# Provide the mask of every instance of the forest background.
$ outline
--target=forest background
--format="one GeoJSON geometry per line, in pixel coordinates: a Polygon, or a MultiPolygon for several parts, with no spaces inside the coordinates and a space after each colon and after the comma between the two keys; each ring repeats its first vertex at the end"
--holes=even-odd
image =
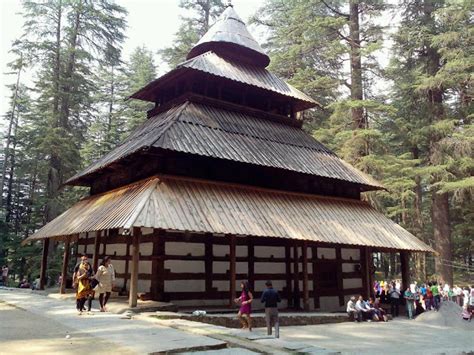
{"type": "MultiPolygon", "coordinates": [[[[381,181],[388,190],[364,194],[364,199],[438,251],[437,256],[416,254],[411,258],[413,276],[420,280],[440,278],[448,282],[471,282],[474,268],[474,187],[472,77],[474,62],[474,36],[472,4],[470,0],[260,0],[248,20],[272,60],[269,69],[321,103],[321,107],[304,113],[304,129],[332,149],[342,158],[381,181]]],[[[9,264],[12,279],[35,279],[39,272],[41,243],[19,246],[24,239],[88,193],[86,189],[62,186],[66,179],[114,147],[145,119],[149,104],[125,98],[161,74],[183,61],[188,51],[207,30],[227,5],[223,0],[176,0],[180,8],[179,27],[168,47],[159,47],[160,23],[149,25],[156,35],[156,44],[136,47],[129,56],[124,56],[123,47],[127,32],[127,2],[107,0],[26,0],[21,2],[22,32],[10,46],[9,74],[15,79],[8,87],[9,97],[2,116],[3,141],[0,159],[1,208],[0,225],[0,265],[9,264]]],[[[381,277],[389,278],[398,273],[396,254],[374,254],[374,262],[381,277]]],[[[52,242],[48,274],[51,284],[58,278],[63,246],[52,242]]],[[[159,1],[149,1],[149,11],[160,11],[159,1]]],[[[238,0],[233,2],[239,14],[238,0]]]]}

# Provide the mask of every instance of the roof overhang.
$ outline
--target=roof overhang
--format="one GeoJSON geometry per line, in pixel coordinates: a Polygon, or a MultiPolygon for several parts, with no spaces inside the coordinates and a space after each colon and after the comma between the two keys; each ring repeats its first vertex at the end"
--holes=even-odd
{"type": "Polygon", "coordinates": [[[67,236],[76,236],[82,233],[111,229],[141,227],[187,232],[210,233],[230,235],[277,238],[333,244],[363,246],[382,249],[405,250],[421,252],[435,252],[432,248],[364,202],[357,200],[334,198],[251,187],[242,185],[228,184],[170,176],[155,176],[103,194],[91,196],[82,200],[28,238],[25,242],[48,238],[59,238],[67,236]]]}

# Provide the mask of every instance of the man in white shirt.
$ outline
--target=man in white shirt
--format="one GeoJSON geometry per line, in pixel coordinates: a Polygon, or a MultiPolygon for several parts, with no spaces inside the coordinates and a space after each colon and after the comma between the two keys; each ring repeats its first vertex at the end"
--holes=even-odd
{"type": "Polygon", "coordinates": [[[371,308],[368,308],[365,301],[364,300],[362,295],[360,295],[357,302],[356,303],[355,307],[358,312],[362,315],[363,319],[365,319],[369,321],[371,321],[372,317],[372,313],[370,309],[371,308]]]}
{"type": "Polygon", "coordinates": [[[347,308],[346,310],[351,320],[352,319],[355,321],[359,322],[362,320],[362,316],[361,312],[356,309],[356,300],[355,296],[352,296],[348,302],[347,304],[347,308]]]}

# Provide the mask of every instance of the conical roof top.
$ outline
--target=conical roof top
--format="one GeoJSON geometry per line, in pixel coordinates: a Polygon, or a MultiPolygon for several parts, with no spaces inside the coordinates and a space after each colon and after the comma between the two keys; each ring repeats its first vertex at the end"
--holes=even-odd
{"type": "Polygon", "coordinates": [[[237,14],[232,5],[229,5],[216,22],[191,50],[186,59],[190,59],[211,50],[215,52],[235,59],[248,61],[256,65],[265,67],[270,63],[270,59],[250,33],[242,19],[237,14]]]}

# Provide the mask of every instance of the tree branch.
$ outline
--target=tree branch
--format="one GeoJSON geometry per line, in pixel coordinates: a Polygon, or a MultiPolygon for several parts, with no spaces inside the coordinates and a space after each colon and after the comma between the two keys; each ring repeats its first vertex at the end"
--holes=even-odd
{"type": "Polygon", "coordinates": [[[336,14],[342,17],[344,17],[348,19],[350,18],[349,14],[345,14],[335,9],[327,4],[325,0],[321,0],[322,3],[330,10],[336,14]]]}

